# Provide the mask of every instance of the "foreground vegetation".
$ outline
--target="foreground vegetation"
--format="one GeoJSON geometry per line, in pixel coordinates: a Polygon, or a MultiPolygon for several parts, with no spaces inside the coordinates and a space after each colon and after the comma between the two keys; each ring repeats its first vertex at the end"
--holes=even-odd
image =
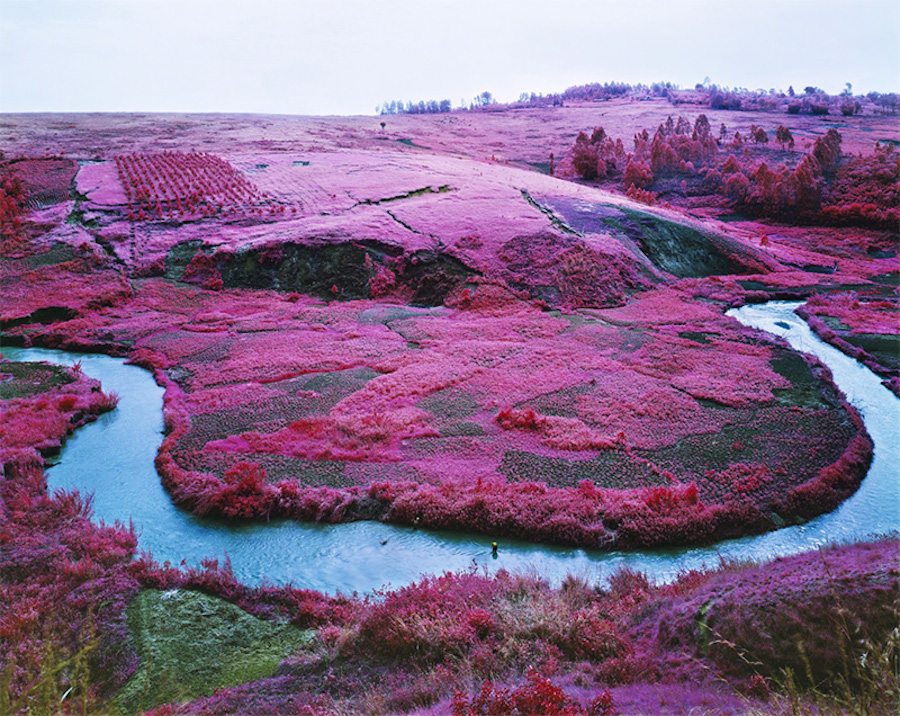
{"type": "MultiPolygon", "coordinates": [[[[169,130],[152,117],[72,118],[85,132],[60,131],[55,117],[13,118],[0,176],[0,320],[4,341],[106,352],[143,364],[165,388],[166,437],[156,463],[173,500],[197,514],[247,520],[279,516],[332,522],[373,519],[608,549],[706,543],[799,522],[831,510],[855,491],[870,464],[872,441],[821,365],[732,322],[726,308],[772,298],[808,298],[804,314],[820,335],[874,368],[897,391],[897,130],[891,101],[844,108],[809,91],[804,99],[738,96],[709,87],[690,93],[597,86],[574,89],[555,106],[532,97],[515,108],[482,103],[468,112],[316,121],[300,118],[183,118],[176,149],[147,152],[169,130]],[[669,119],[674,105],[697,116],[669,119]]],[[[894,713],[898,697],[898,538],[837,546],[764,564],[727,564],[659,586],[628,570],[599,585],[574,576],[554,588],[539,575],[467,572],[424,576],[412,585],[366,596],[326,595],[293,586],[251,588],[236,581],[226,561],[179,569],[141,554],[131,528],[92,523],[89,497],[47,491],[43,464],[70,431],[116,404],[78,370],[1,362],[0,384],[0,713],[270,714],[275,713],[561,714],[662,713],[894,713]]]]}

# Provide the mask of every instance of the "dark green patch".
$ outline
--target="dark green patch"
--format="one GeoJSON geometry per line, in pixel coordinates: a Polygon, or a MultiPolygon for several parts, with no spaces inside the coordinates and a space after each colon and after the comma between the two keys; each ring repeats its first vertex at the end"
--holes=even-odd
{"type": "Polygon", "coordinates": [[[651,214],[623,208],[622,213],[628,218],[623,223],[628,235],[636,241],[647,256],[658,268],[680,278],[749,273],[753,270],[732,254],[726,252],[710,234],[685,225],[675,223],[651,214]]]}
{"type": "Polygon", "coordinates": [[[812,273],[825,274],[833,274],[835,270],[834,265],[830,266],[826,266],[814,264],[806,264],[800,267],[804,272],[812,273]]]}
{"type": "Polygon", "coordinates": [[[775,349],[773,358],[770,363],[774,371],[788,380],[792,384],[792,389],[773,389],[773,393],[781,403],[815,409],[830,407],[833,403],[833,397],[830,402],[825,399],[824,384],[814,373],[804,358],[798,354],[784,349],[775,349]]]}
{"type": "Polygon", "coordinates": [[[579,396],[590,394],[593,390],[593,386],[588,383],[584,383],[541,395],[535,398],[519,404],[515,407],[523,408],[530,407],[542,414],[570,418],[578,418],[575,407],[579,396]]]}
{"type": "Polygon", "coordinates": [[[418,402],[417,407],[429,412],[441,420],[456,421],[471,417],[481,410],[481,406],[471,393],[455,388],[448,388],[436,392],[424,398],[418,402]]]}
{"type": "Polygon", "coordinates": [[[22,259],[22,264],[31,268],[35,268],[68,262],[74,260],[76,256],[74,249],[67,244],[57,243],[52,246],[50,250],[43,253],[28,256],[22,259]]]}
{"type": "MultiPolygon", "coordinates": [[[[240,455],[241,460],[248,460],[261,466],[266,471],[269,482],[275,482],[285,479],[292,480],[307,486],[327,486],[337,488],[352,487],[356,483],[345,475],[346,462],[327,460],[311,460],[278,455],[251,453],[240,455]]],[[[233,460],[233,456],[222,455],[223,459],[233,460]]]]}
{"type": "MultiPolygon", "coordinates": [[[[416,468],[402,461],[400,462],[355,462],[348,464],[347,469],[348,474],[352,475],[352,484],[365,486],[373,482],[387,481],[424,483],[428,481],[428,477],[416,468]]],[[[361,513],[360,516],[364,519],[377,519],[381,516],[379,512],[367,514],[361,513]]],[[[416,446],[422,443],[428,442],[428,439],[418,439],[409,441],[411,445],[416,446]]],[[[439,447],[437,453],[442,452],[439,447]]]]}
{"type": "Polygon", "coordinates": [[[696,622],[698,633],[698,649],[701,656],[707,656],[709,651],[709,647],[713,637],[713,633],[707,622],[708,618],[708,614],[714,600],[710,599],[703,604],[698,612],[696,622]]]}
{"type": "Polygon", "coordinates": [[[140,665],[116,697],[116,705],[127,715],[165,703],[190,700],[212,694],[214,690],[269,677],[282,661],[311,639],[311,634],[290,625],[264,621],[248,614],[231,603],[193,591],[179,590],[168,592],[145,590],[139,594],[128,610],[128,622],[134,646],[140,657],[140,665]]]}
{"type": "MultiPolygon", "coordinates": [[[[379,266],[401,253],[397,247],[374,241],[317,242],[273,244],[248,247],[234,252],[193,240],[173,246],[166,256],[166,277],[175,280],[182,280],[190,263],[198,255],[206,255],[204,271],[217,271],[226,287],[239,288],[269,289],[315,295],[327,300],[351,300],[369,298],[370,280],[377,275],[379,266]]],[[[393,266],[400,284],[412,289],[411,305],[440,305],[448,294],[462,282],[476,273],[459,260],[440,251],[422,250],[402,255],[402,263],[393,266]]],[[[446,191],[449,186],[434,190],[428,187],[409,194],[446,191]]]]}
{"type": "Polygon", "coordinates": [[[426,149],[430,149],[422,145],[416,144],[412,139],[408,138],[402,138],[395,140],[398,143],[413,147],[421,148],[426,149]]]}
{"type": "Polygon", "coordinates": [[[212,247],[206,247],[202,240],[194,239],[177,244],[171,247],[168,252],[165,261],[165,277],[174,280],[181,280],[187,268],[191,261],[198,253],[211,254],[213,250],[212,247]]]}
{"type": "Polygon", "coordinates": [[[686,436],[675,445],[655,450],[634,450],[635,455],[648,458],[662,470],[670,471],[683,482],[697,481],[702,499],[711,503],[732,498],[731,486],[716,482],[714,473],[724,471],[732,464],[740,463],[766,466],[773,480],[777,480],[780,492],[801,484],[813,478],[822,468],[835,462],[841,455],[856,431],[844,412],[833,408],[790,410],[783,406],[767,407],[760,408],[722,409],[722,426],[718,432],[686,436]]]}
{"type": "Polygon", "coordinates": [[[374,272],[366,263],[367,252],[362,246],[349,243],[315,245],[299,244],[287,244],[281,247],[281,257],[275,261],[268,261],[260,250],[252,248],[224,257],[220,270],[225,285],[229,287],[270,288],[278,290],[312,294],[327,298],[359,299],[368,297],[368,284],[374,272]]]}
{"type": "Polygon", "coordinates": [[[900,272],[895,272],[870,276],[869,279],[874,282],[885,286],[896,287],[900,286],[900,272]]]}
{"type": "MultiPolygon", "coordinates": [[[[298,390],[313,391],[319,394],[315,397],[304,399],[314,401],[315,405],[311,406],[313,410],[324,413],[344,398],[361,389],[371,380],[379,376],[379,373],[367,367],[311,374],[298,377],[276,385],[293,391],[298,390]]],[[[277,384],[270,384],[271,388],[277,384]]]]}
{"type": "Polygon", "coordinates": [[[70,320],[77,317],[78,313],[69,307],[65,306],[47,306],[36,310],[26,316],[19,318],[1,322],[5,328],[10,328],[22,325],[37,324],[49,324],[66,321],[70,320]]]}
{"type": "Polygon", "coordinates": [[[737,213],[732,212],[719,215],[716,219],[724,223],[730,223],[747,222],[752,220],[751,217],[737,213]]]}
{"type": "Polygon", "coordinates": [[[441,437],[478,437],[484,435],[484,430],[480,424],[470,421],[459,421],[440,428],[441,437]]]}
{"type": "Polygon", "coordinates": [[[654,214],[629,208],[556,197],[544,200],[572,231],[579,233],[610,233],[628,243],[636,244],[656,267],[679,278],[751,273],[766,269],[726,237],[669,220],[654,214]]]}
{"type": "Polygon", "coordinates": [[[596,457],[588,460],[579,460],[545,456],[518,450],[509,450],[504,455],[499,470],[510,482],[545,482],[552,487],[577,487],[582,480],[591,480],[599,488],[621,489],[668,484],[667,480],[652,471],[648,466],[637,461],[626,453],[615,450],[604,451],[596,457]]]}
{"type": "Polygon", "coordinates": [[[781,300],[804,300],[817,291],[824,292],[828,292],[834,290],[834,286],[821,285],[809,286],[787,287],[774,286],[755,280],[738,280],[735,282],[746,291],[761,292],[781,300]]]}
{"type": "Polygon", "coordinates": [[[524,164],[532,168],[541,173],[550,175],[550,162],[529,162],[525,161],[524,164]]]}
{"type": "Polygon", "coordinates": [[[85,219],[85,212],[77,205],[69,214],[66,220],[66,224],[95,229],[99,227],[99,221],[93,218],[89,219],[85,219]]]}
{"type": "Polygon", "coordinates": [[[841,337],[855,347],[860,348],[877,360],[882,366],[888,369],[895,369],[900,368],[900,335],[883,334],[850,333],[841,337]]]}
{"type": "Polygon", "coordinates": [[[75,380],[66,368],[59,366],[28,362],[0,362],[0,375],[7,375],[12,377],[0,381],[0,399],[7,400],[30,397],[47,392],[54,388],[71,383],[75,380]]]}
{"type": "Polygon", "coordinates": [[[677,333],[678,337],[686,339],[703,344],[709,344],[708,334],[702,332],[688,331],[684,331],[677,333]]]}
{"type": "Polygon", "coordinates": [[[831,329],[837,331],[849,331],[850,327],[839,319],[831,316],[822,315],[818,317],[831,329]]]}

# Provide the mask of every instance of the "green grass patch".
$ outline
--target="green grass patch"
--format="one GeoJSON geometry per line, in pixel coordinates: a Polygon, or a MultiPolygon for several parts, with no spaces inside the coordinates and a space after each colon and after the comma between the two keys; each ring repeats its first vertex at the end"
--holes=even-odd
{"type": "Polygon", "coordinates": [[[48,391],[53,388],[72,383],[73,379],[65,367],[27,362],[1,362],[0,367],[0,376],[13,376],[10,378],[0,379],[0,399],[7,400],[34,396],[48,391]]]}
{"type": "Polygon", "coordinates": [[[504,453],[499,470],[511,482],[545,482],[552,487],[576,487],[584,480],[591,480],[598,488],[615,489],[624,489],[668,484],[668,480],[655,473],[648,467],[622,451],[612,450],[603,451],[594,459],[580,460],[546,456],[519,450],[510,450],[504,453]]]}
{"type": "Polygon", "coordinates": [[[128,623],[141,664],[116,697],[116,705],[123,713],[132,714],[164,703],[184,701],[210,695],[215,690],[271,676],[281,661],[311,639],[311,632],[298,629],[290,624],[265,621],[252,616],[229,602],[189,590],[157,591],[142,591],[129,608],[128,623]]]}
{"type": "Polygon", "coordinates": [[[77,257],[73,247],[60,243],[54,243],[50,249],[42,253],[36,254],[20,259],[23,265],[33,268],[55,265],[75,260],[77,257]]]}

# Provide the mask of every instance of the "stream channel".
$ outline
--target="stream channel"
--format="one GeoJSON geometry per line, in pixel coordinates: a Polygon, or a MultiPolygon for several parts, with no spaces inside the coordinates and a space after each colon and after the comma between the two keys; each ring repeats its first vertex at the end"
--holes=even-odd
{"type": "Polygon", "coordinates": [[[739,322],[785,338],[794,349],[815,355],[832,370],[835,381],[862,415],[876,448],[873,463],[859,490],[834,511],[801,525],[705,547],[632,552],[608,552],[541,545],[503,539],[497,556],[491,556],[491,536],[431,531],[368,521],[336,525],[321,525],[282,520],[265,523],[236,523],[196,517],[176,507],[162,487],[153,463],[163,431],[162,405],[163,393],[148,371],[104,355],[25,348],[2,348],[5,358],[16,361],[81,362],[84,373],[101,381],[103,389],[121,396],[117,409],[75,432],[66,442],[56,464],[48,470],[49,489],[74,489],[93,494],[94,519],[108,524],[132,520],[139,536],[139,546],[160,562],[195,565],[206,557],[230,557],[235,576],[249,584],[292,582],[295,586],[330,593],[368,593],[380,588],[405,586],[423,575],[468,569],[534,571],[557,585],[570,572],[596,583],[624,565],[644,572],[657,581],[668,581],[687,569],[718,566],[720,559],[772,559],[834,543],[856,541],[900,530],[900,402],[869,369],[821,341],[794,312],[798,302],[772,302],[729,311],[739,322]]]}

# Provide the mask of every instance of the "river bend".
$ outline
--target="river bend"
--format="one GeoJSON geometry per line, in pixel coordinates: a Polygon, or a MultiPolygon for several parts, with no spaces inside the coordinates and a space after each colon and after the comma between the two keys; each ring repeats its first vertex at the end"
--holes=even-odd
{"type": "Polygon", "coordinates": [[[501,568],[513,571],[533,570],[556,583],[570,572],[597,582],[624,564],[662,582],[688,569],[717,566],[721,558],[762,560],[804,551],[835,542],[857,541],[900,529],[900,491],[897,474],[900,456],[900,402],[870,370],[820,340],[794,312],[799,302],[774,302],[728,311],[738,321],[785,338],[794,349],[815,355],[830,368],[837,383],[861,414],[876,446],[872,465],[859,490],[834,511],[801,525],[705,547],[637,552],[603,552],[502,540],[498,556],[492,557],[489,536],[438,532],[366,521],[332,526],[281,521],[264,524],[241,524],[196,517],[176,507],[162,487],[153,463],[163,431],[162,404],[163,392],[147,371],[103,355],[24,348],[2,348],[6,358],[19,361],[80,362],[84,372],[121,397],[117,409],[75,432],[65,444],[57,464],[48,469],[48,486],[92,493],[95,519],[108,523],[133,521],[139,536],[139,548],[150,552],[159,562],[198,564],[202,558],[229,556],[236,576],[247,583],[288,583],[329,593],[367,593],[384,586],[401,587],[422,575],[461,570],[474,566],[492,572],[501,568]]]}

